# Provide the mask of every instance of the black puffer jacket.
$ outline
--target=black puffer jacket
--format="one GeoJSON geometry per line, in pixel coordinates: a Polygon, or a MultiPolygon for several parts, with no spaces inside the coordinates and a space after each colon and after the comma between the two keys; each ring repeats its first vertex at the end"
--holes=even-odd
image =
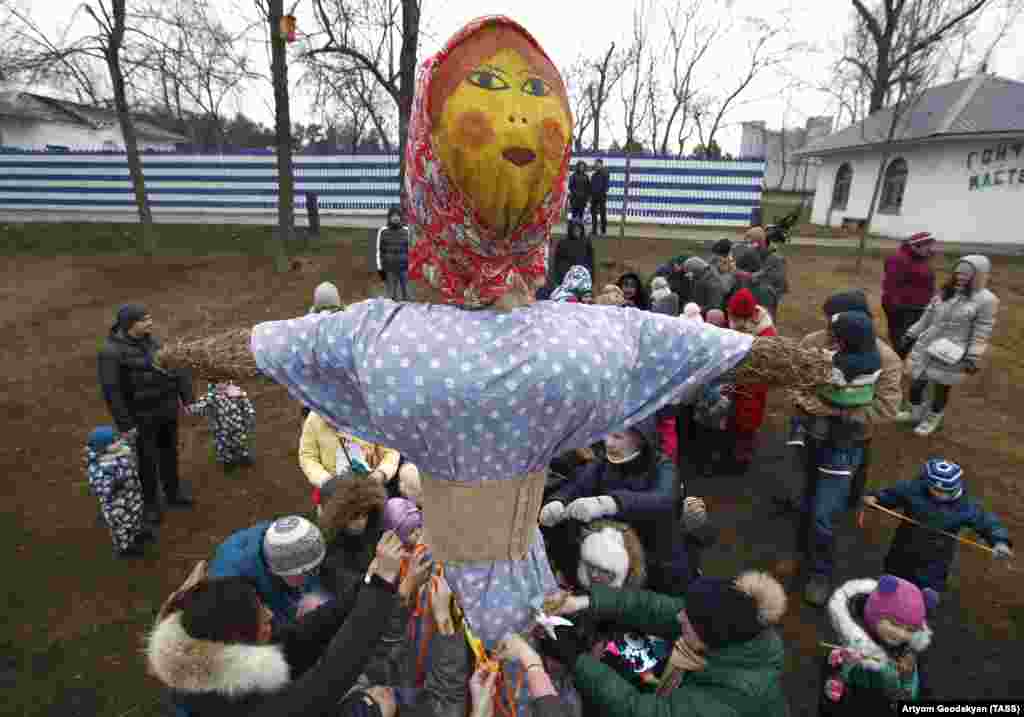
{"type": "Polygon", "coordinates": [[[593,279],[594,273],[594,251],[591,239],[585,236],[585,226],[578,222],[570,221],[568,225],[569,236],[559,240],[555,252],[554,267],[555,265],[554,286],[560,286],[570,268],[577,265],[586,268],[593,279]]]}
{"type": "Polygon", "coordinates": [[[109,335],[98,356],[98,376],[102,392],[118,429],[123,432],[136,427],[138,423],[150,420],[173,420],[177,415],[179,398],[186,403],[192,403],[191,380],[187,373],[165,371],[154,366],[152,359],[161,345],[156,338],[149,336],[139,339],[131,338],[115,327],[109,335]]]}
{"type": "Polygon", "coordinates": [[[409,230],[405,227],[393,228],[387,225],[378,231],[378,245],[379,267],[382,272],[399,272],[408,270],[409,235],[409,230]]]}
{"type": "Polygon", "coordinates": [[[362,585],[354,599],[344,598],[325,605],[296,624],[276,633],[271,643],[258,645],[221,643],[191,637],[181,623],[181,612],[172,613],[158,624],[148,638],[147,659],[150,669],[170,691],[174,702],[193,717],[281,717],[285,715],[328,716],[336,714],[337,705],[354,683],[377,643],[397,603],[396,588],[375,576],[369,584],[362,585]]]}

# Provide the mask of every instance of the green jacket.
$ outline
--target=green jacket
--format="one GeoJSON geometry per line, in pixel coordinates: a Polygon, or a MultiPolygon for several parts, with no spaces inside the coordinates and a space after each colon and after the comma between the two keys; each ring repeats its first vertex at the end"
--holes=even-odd
{"type": "MultiPolygon", "coordinates": [[[[704,671],[686,674],[682,683],[670,696],[662,698],[638,690],[606,665],[589,655],[580,656],[574,666],[575,685],[581,696],[603,715],[611,717],[742,717],[785,717],[788,713],[788,705],[781,686],[781,677],[785,662],[783,643],[775,630],[767,630],[754,640],[712,651],[707,654],[707,665],[704,671]]],[[[676,614],[685,607],[685,599],[666,596],[646,591],[616,590],[595,584],[591,594],[591,612],[602,619],[615,622],[621,628],[657,635],[674,641],[681,634],[676,614]]]]}

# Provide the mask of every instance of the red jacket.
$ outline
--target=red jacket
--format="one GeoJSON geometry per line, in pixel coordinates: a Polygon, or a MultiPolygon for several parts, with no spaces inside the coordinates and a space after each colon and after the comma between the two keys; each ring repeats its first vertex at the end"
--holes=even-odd
{"type": "MultiPolygon", "coordinates": [[[[767,384],[745,384],[736,386],[731,430],[743,433],[755,433],[761,426],[765,418],[768,390],[767,384]]],[[[769,313],[759,306],[755,324],[751,330],[745,331],[759,337],[776,336],[777,334],[769,313]]],[[[730,327],[739,330],[744,327],[734,325],[735,320],[730,318],[730,327]]]]}
{"type": "Polygon", "coordinates": [[[882,301],[884,307],[890,308],[901,307],[926,307],[935,293],[935,275],[928,262],[914,255],[908,246],[901,246],[897,252],[886,259],[884,272],[882,301]]]}

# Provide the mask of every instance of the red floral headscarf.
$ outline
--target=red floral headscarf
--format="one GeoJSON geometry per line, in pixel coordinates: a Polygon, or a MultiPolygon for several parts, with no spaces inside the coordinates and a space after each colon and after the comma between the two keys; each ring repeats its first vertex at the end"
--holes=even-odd
{"type": "Polygon", "coordinates": [[[405,154],[405,185],[409,222],[413,229],[409,257],[411,279],[425,281],[442,292],[447,302],[475,308],[491,305],[510,289],[520,277],[529,288],[541,285],[545,279],[550,229],[559,216],[564,199],[571,144],[567,142],[559,171],[553,186],[532,217],[514,229],[507,237],[501,238],[481,219],[468,196],[457,187],[444,168],[432,142],[432,123],[429,104],[431,85],[437,70],[457,46],[487,26],[504,25],[520,33],[547,59],[546,54],[532,36],[519,24],[503,15],[475,19],[452,37],[440,52],[423,63],[417,82],[405,154]]]}

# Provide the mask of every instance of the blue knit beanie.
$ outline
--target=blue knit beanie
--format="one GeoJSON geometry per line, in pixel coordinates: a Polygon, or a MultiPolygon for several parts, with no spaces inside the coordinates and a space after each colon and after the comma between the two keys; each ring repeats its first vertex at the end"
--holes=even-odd
{"type": "Polygon", "coordinates": [[[105,451],[117,438],[117,432],[113,426],[106,425],[95,428],[90,434],[87,441],[88,445],[97,452],[105,451]]]}
{"type": "Polygon", "coordinates": [[[943,500],[952,501],[959,499],[963,493],[962,468],[958,464],[941,459],[932,459],[925,464],[922,470],[922,478],[927,482],[928,486],[943,493],[943,500]]]}

